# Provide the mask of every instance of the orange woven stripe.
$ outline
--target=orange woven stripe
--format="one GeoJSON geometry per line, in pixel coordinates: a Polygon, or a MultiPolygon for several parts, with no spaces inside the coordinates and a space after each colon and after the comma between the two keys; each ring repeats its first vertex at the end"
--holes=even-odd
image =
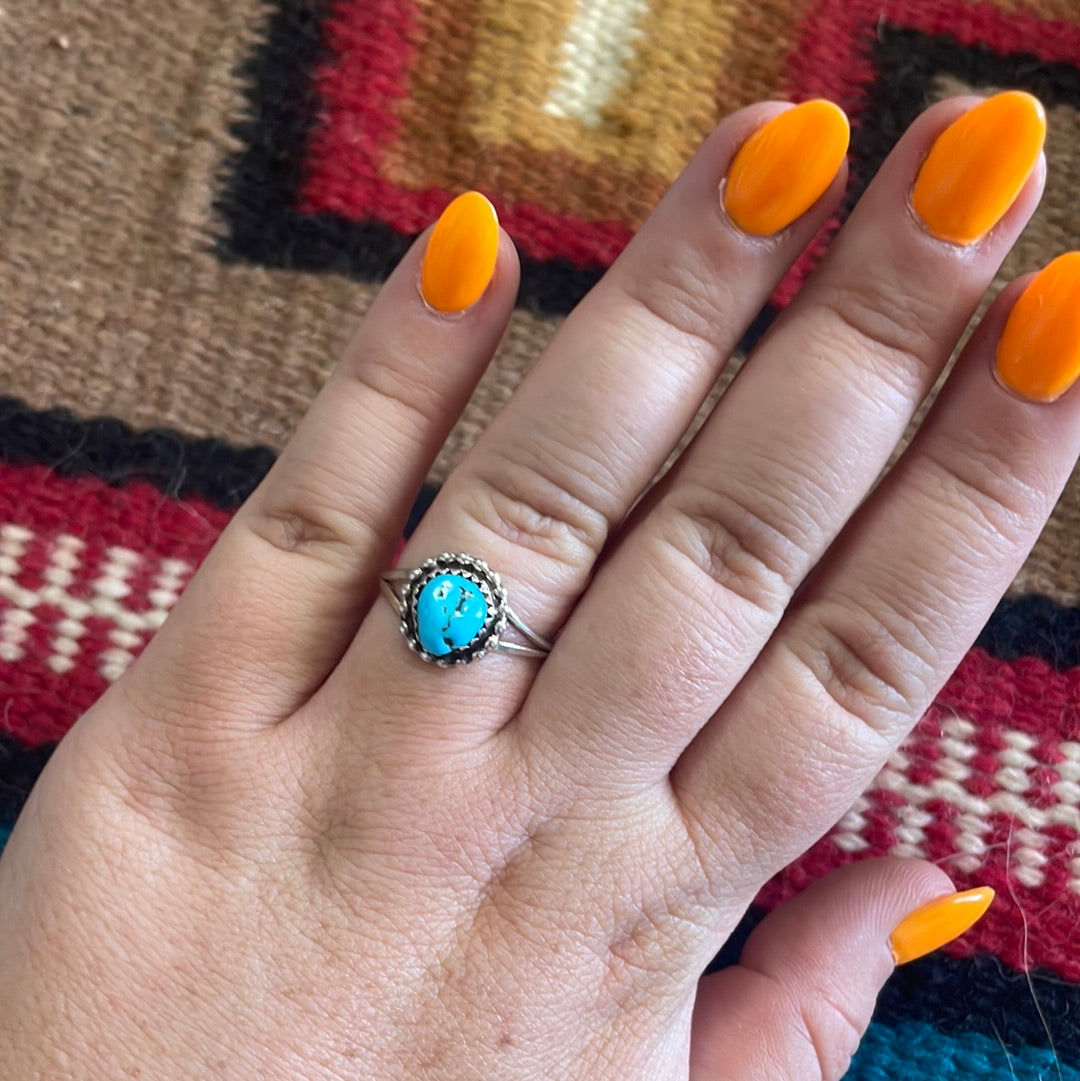
{"type": "Polygon", "coordinates": [[[600,123],[590,125],[573,115],[553,116],[548,109],[566,75],[564,44],[578,5],[568,0],[485,0],[478,13],[475,0],[450,0],[418,11],[417,58],[410,75],[409,94],[399,108],[400,140],[384,154],[384,175],[410,190],[492,188],[508,201],[534,203],[554,211],[589,219],[614,219],[636,226],[719,118],[736,71],[757,81],[748,96],[768,96],[779,83],[781,63],[804,0],[790,0],[763,13],[749,0],[689,0],[644,6],[618,88],[599,108],[600,123]]]}

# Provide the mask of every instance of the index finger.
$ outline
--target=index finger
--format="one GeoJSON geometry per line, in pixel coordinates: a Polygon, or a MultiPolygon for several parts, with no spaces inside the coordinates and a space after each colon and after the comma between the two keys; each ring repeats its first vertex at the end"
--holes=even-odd
{"type": "Polygon", "coordinates": [[[847,810],[930,703],[973,642],[1039,534],[1080,453],[1080,394],[1069,394],[1050,405],[1023,399],[994,379],[992,362],[1008,315],[1009,336],[1027,338],[1028,368],[1052,368],[1074,380],[1080,363],[1080,256],[1072,255],[1072,271],[1056,294],[1039,296],[1041,275],[1028,285],[1036,304],[1014,306],[1023,282],[1006,289],[981,324],[910,448],[845,530],[750,672],[679,762],[672,779],[701,852],[717,854],[745,846],[754,857],[740,866],[725,865],[725,890],[750,893],[823,834],[847,810]],[[1070,330],[1056,342],[1038,333],[1048,310],[1070,330]]]}

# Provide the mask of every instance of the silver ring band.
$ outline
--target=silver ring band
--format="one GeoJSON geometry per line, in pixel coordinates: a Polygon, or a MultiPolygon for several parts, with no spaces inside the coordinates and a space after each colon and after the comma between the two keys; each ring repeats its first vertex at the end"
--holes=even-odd
{"type": "Polygon", "coordinates": [[[526,657],[544,658],[551,651],[552,643],[528,627],[511,608],[499,576],[483,561],[463,553],[443,553],[411,569],[394,569],[381,575],[381,590],[399,612],[401,630],[410,648],[426,661],[445,667],[469,663],[495,651],[526,657]],[[525,642],[506,641],[503,636],[509,628],[515,629],[525,642]]]}

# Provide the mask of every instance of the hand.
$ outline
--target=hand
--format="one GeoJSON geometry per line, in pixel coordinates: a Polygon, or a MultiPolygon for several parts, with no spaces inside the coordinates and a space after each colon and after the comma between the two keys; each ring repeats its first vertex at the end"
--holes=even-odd
{"type": "Polygon", "coordinates": [[[973,113],[974,98],[934,106],[902,138],[812,278],[764,338],[679,463],[641,500],[756,312],[841,197],[846,127],[821,106],[754,136],[784,105],[756,104],[721,123],[622,257],[566,323],[516,395],[449,480],[399,560],[408,569],[441,552],[473,553],[502,574],[514,611],[557,643],[544,661],[500,654],[444,670],[410,653],[379,587],[415,492],[502,334],[518,284],[515,250],[475,198],[419,241],[391,278],[285,453],[228,527],[151,646],[66,737],[35,790],[0,864],[0,1055],[7,1077],[152,1078],[660,1081],[840,1078],[894,962],[921,947],[892,934],[910,912],[953,889],[942,871],[919,861],[860,862],[820,882],[760,924],[735,968],[698,978],[764,882],[836,822],[913,724],[969,646],[1041,529],[1080,449],[1080,398],[1033,404],[1067,386],[1079,347],[1054,320],[1078,301],[1076,263],[1007,288],[982,321],[908,453],[868,499],[867,494],[1041,194],[1042,110],[1015,94],[973,113]]]}

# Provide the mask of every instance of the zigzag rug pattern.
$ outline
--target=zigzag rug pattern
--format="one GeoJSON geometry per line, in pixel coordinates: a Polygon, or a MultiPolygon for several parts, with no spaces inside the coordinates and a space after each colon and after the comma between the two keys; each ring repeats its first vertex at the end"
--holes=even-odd
{"type": "MultiPolygon", "coordinates": [[[[321,328],[336,318],[345,327],[419,232],[462,187],[488,193],[523,255],[523,284],[512,332],[417,505],[420,514],[447,470],[504,400],[564,316],[618,254],[701,138],[723,113],[757,98],[829,96],[853,117],[852,184],[842,207],[781,285],[743,344],[748,349],[805,278],[897,137],[927,102],[951,93],[1017,87],[1037,93],[1049,112],[1048,196],[1002,272],[1002,281],[1080,243],[1080,213],[1071,202],[1080,150],[1080,11],[1067,0],[696,0],[611,4],[603,35],[586,32],[569,5],[539,0],[239,0],[227,11],[155,0],[117,19],[93,0],[60,44],[43,15],[21,14],[22,50],[0,78],[0,101],[21,94],[21,112],[0,107],[0,142],[13,164],[0,189],[0,395],[0,657],[0,845],[55,744],[153,636],[233,512],[264,476],[340,345],[321,328]],[[102,60],[108,49],[145,78],[139,95],[102,60]]],[[[1080,898],[1080,481],[1074,476],[1038,547],[962,664],[911,736],[832,832],[767,886],[716,964],[727,964],[761,915],[834,866],[889,852],[938,860],[961,887],[987,882],[999,891],[990,915],[958,943],[895,974],[849,1078],[1080,1078],[1080,953],[1074,944],[1080,898]]]]}

